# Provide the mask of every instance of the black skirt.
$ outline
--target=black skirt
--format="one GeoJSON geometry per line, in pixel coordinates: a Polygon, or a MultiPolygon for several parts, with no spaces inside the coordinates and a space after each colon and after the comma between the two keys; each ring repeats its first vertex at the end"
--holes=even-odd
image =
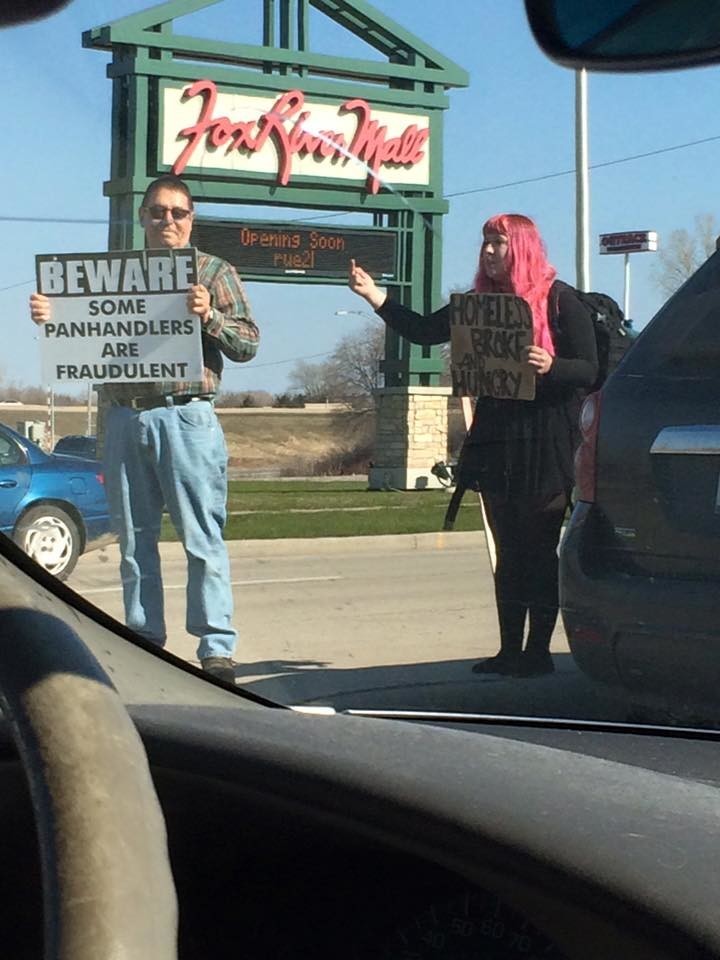
{"type": "Polygon", "coordinates": [[[573,459],[579,440],[578,416],[581,398],[576,390],[551,392],[532,401],[498,400],[484,397],[477,401],[473,423],[462,448],[458,466],[458,482],[464,487],[509,498],[542,497],[572,490],[573,483],[573,459]]]}

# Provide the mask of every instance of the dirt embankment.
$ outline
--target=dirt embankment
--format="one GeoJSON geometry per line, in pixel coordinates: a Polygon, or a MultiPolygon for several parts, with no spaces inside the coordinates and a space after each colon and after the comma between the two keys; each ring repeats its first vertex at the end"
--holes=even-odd
{"type": "MultiPolygon", "coordinates": [[[[274,408],[230,409],[219,407],[218,411],[226,437],[230,466],[237,473],[269,472],[287,476],[330,475],[366,473],[373,455],[373,441],[375,429],[375,414],[373,410],[355,411],[347,409],[313,410],[274,408]]],[[[88,432],[88,410],[83,407],[55,409],[55,439],[70,434],[84,434],[88,432]]],[[[21,420],[47,421],[47,408],[23,406],[0,406],[0,421],[16,429],[21,420]]],[[[463,434],[459,411],[451,408],[450,424],[451,436],[449,446],[451,455],[457,453],[463,434]]],[[[95,415],[92,411],[91,431],[95,431],[95,415]]]]}
{"type": "Polygon", "coordinates": [[[228,449],[230,466],[237,470],[277,470],[287,475],[307,475],[366,472],[371,458],[375,419],[373,412],[357,412],[345,410],[340,412],[304,414],[294,411],[256,412],[252,414],[220,412],[228,449]]]}
{"type": "MultiPolygon", "coordinates": [[[[374,411],[358,412],[346,409],[325,411],[280,408],[239,410],[218,408],[228,448],[230,466],[236,471],[258,472],[267,471],[290,475],[332,474],[366,472],[372,453],[375,419],[374,411]]],[[[86,434],[88,430],[87,408],[65,408],[55,411],[55,439],[70,434],[86,434]]],[[[0,421],[16,429],[19,421],[39,421],[45,423],[47,419],[47,408],[23,406],[0,406],[0,421]]],[[[91,428],[94,433],[96,421],[93,410],[91,428]]]]}

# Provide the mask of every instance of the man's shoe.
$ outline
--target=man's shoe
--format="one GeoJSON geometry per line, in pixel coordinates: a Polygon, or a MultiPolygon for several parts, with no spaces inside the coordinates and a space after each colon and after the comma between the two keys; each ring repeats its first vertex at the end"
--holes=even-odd
{"type": "Polygon", "coordinates": [[[516,674],[519,668],[519,656],[515,654],[501,653],[476,663],[472,668],[472,672],[478,674],[498,674],[506,676],[512,676],[516,674]]]}
{"type": "Polygon", "coordinates": [[[519,667],[517,672],[517,676],[527,678],[552,674],[555,669],[551,654],[547,651],[540,651],[524,650],[520,657],[519,667]]]}
{"type": "Polygon", "coordinates": [[[215,656],[202,658],[201,663],[202,670],[219,679],[234,685],[236,679],[234,662],[231,658],[215,656]]]}

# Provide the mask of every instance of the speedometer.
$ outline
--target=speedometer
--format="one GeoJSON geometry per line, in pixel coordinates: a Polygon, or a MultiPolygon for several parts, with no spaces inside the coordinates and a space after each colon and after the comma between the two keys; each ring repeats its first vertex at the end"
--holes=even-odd
{"type": "Polygon", "coordinates": [[[427,910],[411,919],[396,930],[382,952],[383,960],[424,960],[429,957],[438,960],[509,960],[515,958],[553,960],[566,960],[565,955],[524,917],[507,906],[497,896],[478,890],[474,890],[453,899],[432,904],[427,910]]]}

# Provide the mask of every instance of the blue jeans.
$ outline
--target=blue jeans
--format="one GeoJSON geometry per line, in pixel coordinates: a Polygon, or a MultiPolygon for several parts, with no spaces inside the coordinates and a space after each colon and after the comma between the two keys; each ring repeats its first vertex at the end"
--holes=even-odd
{"type": "Polygon", "coordinates": [[[228,553],[222,534],[226,516],[227,476],[227,452],[224,436],[211,402],[196,401],[179,406],[161,407],[141,412],[125,407],[111,407],[107,412],[103,463],[110,512],[122,555],[120,568],[127,625],[146,638],[162,646],[166,640],[163,588],[158,544],[163,507],[167,508],[187,556],[186,631],[199,638],[198,658],[213,656],[230,657],[235,649],[237,636],[232,624],[233,604],[228,553]]]}

